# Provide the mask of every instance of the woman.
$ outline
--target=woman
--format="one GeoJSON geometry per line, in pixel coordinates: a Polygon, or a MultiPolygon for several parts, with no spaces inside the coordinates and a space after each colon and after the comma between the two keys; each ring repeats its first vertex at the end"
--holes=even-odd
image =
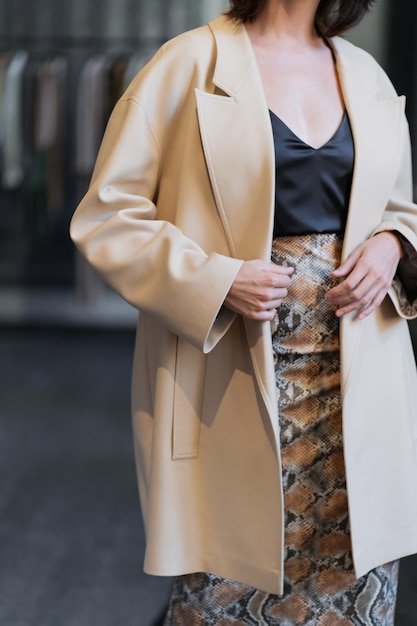
{"type": "Polygon", "coordinates": [[[147,534],[146,572],[176,576],[166,624],[393,624],[398,557],[417,551],[417,408],[415,367],[405,318],[415,317],[413,288],[417,274],[417,211],[411,200],[410,161],[403,98],[398,98],[385,74],[367,54],[335,36],[359,20],[372,0],[232,0],[230,13],[167,43],[139,74],[115,108],[104,139],[89,191],[72,219],[72,237],[89,260],[124,298],[140,309],[133,379],[133,423],[140,495],[147,534]]]}

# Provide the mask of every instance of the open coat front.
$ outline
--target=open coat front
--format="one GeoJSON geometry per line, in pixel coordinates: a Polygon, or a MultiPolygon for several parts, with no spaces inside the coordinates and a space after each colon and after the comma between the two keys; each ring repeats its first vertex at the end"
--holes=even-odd
{"type": "MultiPolygon", "coordinates": [[[[223,16],[208,25],[168,41],[133,82],[114,110],[104,139],[90,189],[72,220],[72,237],[89,260],[125,299],[140,309],[133,379],[133,422],[140,494],[147,534],[145,570],[153,574],[173,575],[204,570],[278,594],[282,590],[283,510],[276,393],[269,323],[243,320],[221,305],[244,259],[270,259],[274,195],[274,153],[270,120],[253,51],[244,27],[223,16]]],[[[417,551],[417,380],[406,320],[415,313],[398,283],[376,312],[360,322],[348,314],[341,323],[342,381],[345,456],[354,561],[358,577],[379,564],[417,551]]],[[[342,87],[355,141],[355,170],[343,253],[344,257],[366,238],[381,230],[396,229],[417,249],[417,214],[411,198],[409,145],[403,98],[398,98],[384,73],[368,55],[340,38],[333,42],[342,87]]]]}

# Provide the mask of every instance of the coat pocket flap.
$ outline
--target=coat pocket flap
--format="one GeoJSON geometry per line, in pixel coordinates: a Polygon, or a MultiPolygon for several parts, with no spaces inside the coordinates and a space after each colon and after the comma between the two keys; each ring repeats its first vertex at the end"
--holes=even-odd
{"type": "Polygon", "coordinates": [[[172,445],[172,460],[198,458],[201,421],[201,412],[206,362],[205,355],[189,343],[178,337],[173,410],[172,445]]]}

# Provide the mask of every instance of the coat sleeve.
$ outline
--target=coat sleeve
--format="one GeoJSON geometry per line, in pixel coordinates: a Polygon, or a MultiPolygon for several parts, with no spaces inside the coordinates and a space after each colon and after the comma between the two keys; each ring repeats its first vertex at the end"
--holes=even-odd
{"type": "Polygon", "coordinates": [[[408,319],[417,317],[417,206],[412,200],[412,176],[411,151],[408,125],[404,115],[402,127],[403,131],[402,142],[402,159],[400,164],[396,181],[389,201],[384,212],[383,219],[373,234],[388,230],[394,231],[398,234],[403,247],[404,255],[400,262],[389,294],[399,315],[408,319]]]}
{"type": "Polygon", "coordinates": [[[163,167],[158,139],[148,123],[145,109],[137,99],[125,96],[117,104],[109,121],[96,164],[89,190],[74,214],[71,224],[71,237],[87,260],[126,301],[157,318],[161,324],[205,352],[210,351],[229,328],[236,314],[222,305],[243,261],[213,252],[208,254],[170,222],[158,219],[157,199],[158,187],[163,167]]]}

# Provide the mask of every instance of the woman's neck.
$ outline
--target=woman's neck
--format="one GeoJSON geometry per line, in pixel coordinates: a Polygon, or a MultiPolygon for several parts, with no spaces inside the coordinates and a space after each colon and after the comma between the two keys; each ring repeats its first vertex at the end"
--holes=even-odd
{"type": "Polygon", "coordinates": [[[315,29],[315,14],[320,0],[267,0],[265,7],[259,16],[253,23],[247,24],[248,31],[253,41],[262,39],[265,43],[269,42],[276,45],[280,42],[285,43],[285,45],[292,44],[293,46],[312,47],[323,44],[315,29]]]}

